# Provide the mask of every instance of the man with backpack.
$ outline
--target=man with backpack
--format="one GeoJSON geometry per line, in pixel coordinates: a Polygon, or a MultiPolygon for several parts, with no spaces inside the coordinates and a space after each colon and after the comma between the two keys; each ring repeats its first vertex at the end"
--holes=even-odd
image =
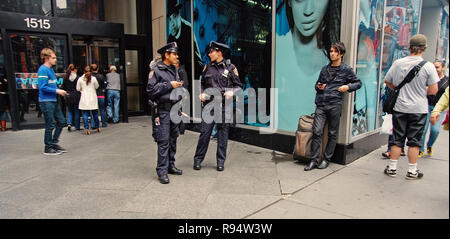
{"type": "Polygon", "coordinates": [[[394,62],[385,77],[385,82],[388,87],[393,90],[402,83],[413,68],[423,65],[410,82],[403,85],[400,90],[393,109],[393,140],[391,143],[391,157],[389,165],[385,168],[384,173],[389,176],[396,177],[397,163],[406,139],[407,137],[408,155],[409,164],[406,179],[410,180],[421,179],[424,175],[417,170],[417,160],[421,144],[421,140],[427,118],[428,108],[427,95],[435,95],[438,89],[437,84],[439,77],[433,64],[429,62],[424,63],[422,55],[427,46],[427,39],[422,33],[414,36],[410,39],[409,48],[411,54],[394,62]]]}

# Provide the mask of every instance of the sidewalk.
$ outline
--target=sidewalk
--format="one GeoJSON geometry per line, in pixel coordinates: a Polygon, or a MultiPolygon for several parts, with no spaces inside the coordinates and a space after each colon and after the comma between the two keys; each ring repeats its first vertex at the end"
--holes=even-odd
{"type": "Polygon", "coordinates": [[[407,169],[407,157],[400,158],[397,179],[382,174],[387,162],[381,155],[386,146],[376,150],[348,165],[331,164],[326,170],[303,171],[304,165],[295,163],[290,155],[229,140],[225,172],[216,171],[215,155],[217,142],[212,140],[201,171],[192,170],[193,157],[199,134],[189,131],[178,138],[177,167],[183,170],[183,176],[168,175],[171,181],[168,185],[159,184],[156,173],[156,144],[151,136],[150,117],[135,117],[127,124],[110,125],[101,132],[85,136],[81,131],[69,133],[65,128],[59,143],[70,152],[59,156],[46,156],[42,154],[44,129],[0,132],[0,218],[178,218],[182,219],[205,218],[370,218],[426,218],[449,219],[449,132],[442,130],[436,143],[434,157],[419,159],[419,168],[424,174],[423,180],[411,181],[404,179],[407,169]]]}

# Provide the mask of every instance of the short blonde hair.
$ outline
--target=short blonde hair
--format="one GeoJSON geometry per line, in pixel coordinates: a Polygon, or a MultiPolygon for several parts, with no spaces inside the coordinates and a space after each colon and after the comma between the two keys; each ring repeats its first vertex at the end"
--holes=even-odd
{"type": "Polygon", "coordinates": [[[55,51],[53,49],[49,48],[46,48],[42,49],[40,56],[41,59],[44,63],[46,59],[47,58],[51,57],[52,54],[55,54],[56,55],[55,51]]]}

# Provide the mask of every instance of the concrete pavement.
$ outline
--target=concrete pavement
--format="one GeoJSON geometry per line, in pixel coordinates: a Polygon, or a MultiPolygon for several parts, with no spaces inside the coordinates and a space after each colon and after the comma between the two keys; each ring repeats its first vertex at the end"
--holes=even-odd
{"type": "Polygon", "coordinates": [[[182,176],[169,175],[171,182],[167,185],[160,184],[155,171],[156,163],[156,145],[151,136],[150,117],[130,117],[130,123],[110,125],[101,132],[86,136],[80,132],[63,132],[60,144],[70,152],[57,156],[42,155],[44,129],[0,132],[0,218],[178,218],[183,219],[206,218],[297,218],[303,219],[316,218],[424,218],[449,219],[449,131],[442,131],[436,143],[434,156],[420,159],[418,168],[425,174],[423,180],[411,181],[404,179],[407,169],[407,157],[400,159],[397,179],[383,175],[383,170],[388,161],[382,158],[381,154],[386,147],[380,148],[348,165],[331,164],[327,169],[303,172],[304,165],[295,163],[290,155],[229,140],[227,160],[224,172],[217,172],[215,158],[217,143],[212,140],[201,171],[192,170],[193,157],[199,133],[188,131],[178,139],[177,167],[184,170],[182,176]]]}

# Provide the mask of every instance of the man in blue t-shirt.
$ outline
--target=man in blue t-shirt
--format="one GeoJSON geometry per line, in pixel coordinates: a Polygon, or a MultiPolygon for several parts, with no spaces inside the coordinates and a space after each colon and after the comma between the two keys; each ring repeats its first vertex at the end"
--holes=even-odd
{"type": "Polygon", "coordinates": [[[58,88],[57,83],[57,79],[54,71],[52,68],[56,63],[57,59],[54,50],[45,47],[41,52],[40,58],[45,63],[39,67],[38,74],[39,98],[39,105],[44,116],[45,122],[45,133],[44,140],[45,146],[44,155],[58,155],[67,151],[57,144],[59,140],[59,137],[66,123],[65,118],[57,101],[57,94],[64,96],[68,93],[67,92],[58,88]],[[56,128],[55,125],[55,120],[56,122],[56,128]]]}

